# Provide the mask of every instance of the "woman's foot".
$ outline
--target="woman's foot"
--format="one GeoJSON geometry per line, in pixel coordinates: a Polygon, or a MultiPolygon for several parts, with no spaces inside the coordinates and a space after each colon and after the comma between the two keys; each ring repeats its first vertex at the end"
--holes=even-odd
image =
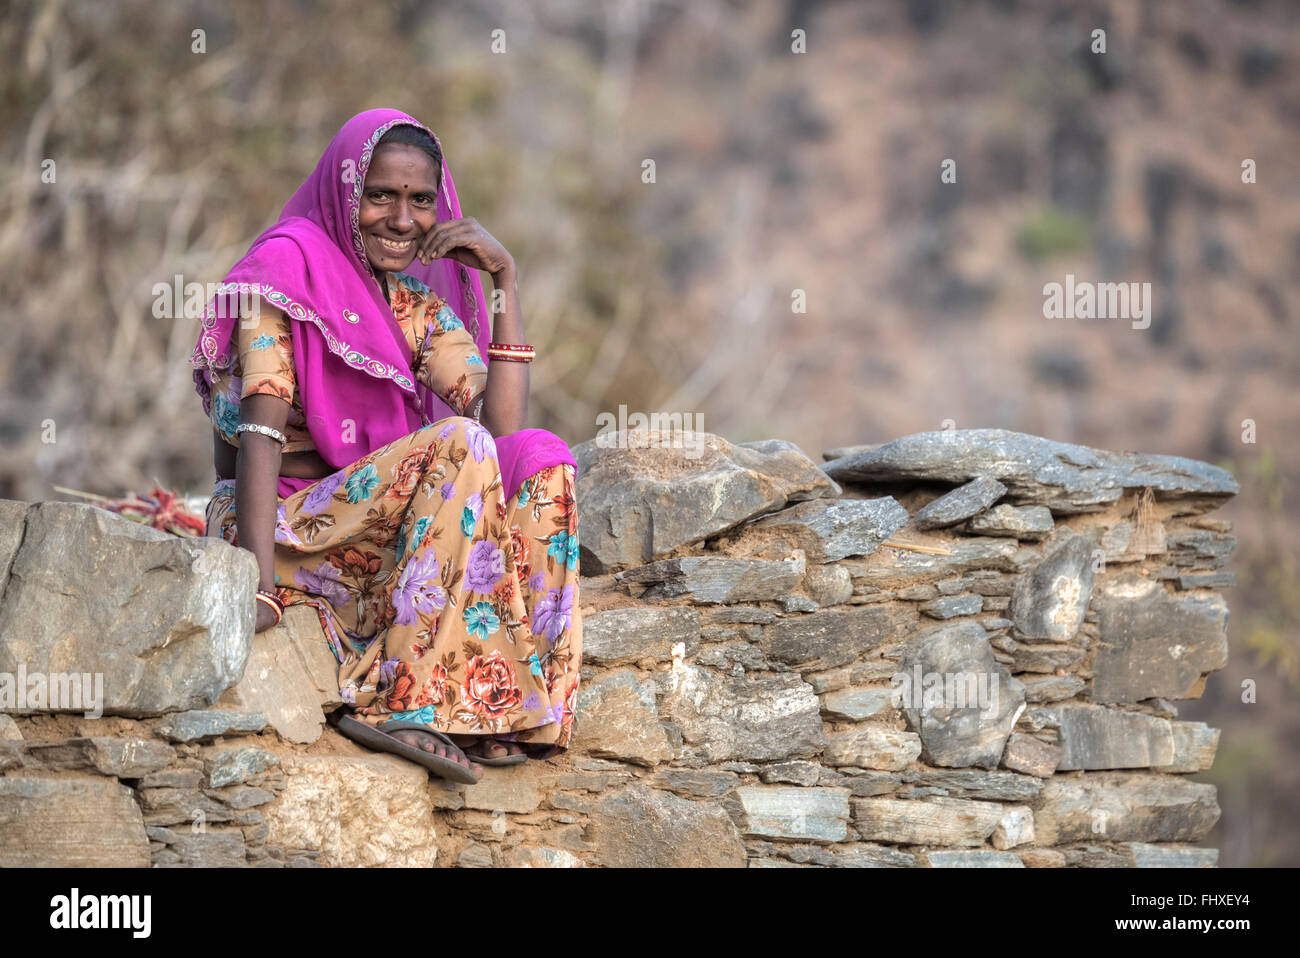
{"type": "Polygon", "coordinates": [[[440,757],[449,759],[470,769],[477,777],[481,777],[482,767],[472,761],[464,755],[458,755],[434,735],[413,729],[404,729],[386,733],[395,739],[418,749],[431,752],[440,757]]]}
{"type": "Polygon", "coordinates": [[[496,759],[524,753],[517,743],[508,741],[504,742],[488,736],[453,736],[453,740],[465,751],[466,755],[489,759],[496,759]]]}

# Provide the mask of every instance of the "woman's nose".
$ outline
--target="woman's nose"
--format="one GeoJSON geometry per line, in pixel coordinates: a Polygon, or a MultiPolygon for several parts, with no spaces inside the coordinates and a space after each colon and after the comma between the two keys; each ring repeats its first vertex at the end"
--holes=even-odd
{"type": "Polygon", "coordinates": [[[390,224],[393,229],[403,231],[413,228],[414,224],[413,218],[406,203],[399,201],[394,206],[390,219],[390,224]]]}

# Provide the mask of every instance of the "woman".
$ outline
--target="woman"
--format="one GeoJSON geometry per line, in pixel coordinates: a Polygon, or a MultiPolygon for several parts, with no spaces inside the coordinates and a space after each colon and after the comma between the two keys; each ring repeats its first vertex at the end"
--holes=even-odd
{"type": "Polygon", "coordinates": [[[524,429],[531,349],[524,340],[513,260],[503,246],[461,210],[441,145],[429,129],[399,110],[371,110],[348,120],[273,227],[258,237],[209,305],[192,361],[197,389],[213,422],[217,480],[208,514],[208,532],[252,551],[259,561],[258,632],[278,622],[285,604],[314,605],[339,664],[340,694],[350,714],[330,717],[340,731],[370,746],[403,755],[455,781],[476,782],[482,764],[518,764],[528,753],[545,758],[568,746],[572,734],[581,655],[574,461],[562,439],[540,429],[524,429]],[[489,271],[504,307],[494,315],[491,337],[476,268],[489,271]]]}

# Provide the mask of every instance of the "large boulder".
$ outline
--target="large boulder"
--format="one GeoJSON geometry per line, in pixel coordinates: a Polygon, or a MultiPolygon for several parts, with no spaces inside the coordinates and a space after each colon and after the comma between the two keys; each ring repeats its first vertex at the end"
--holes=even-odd
{"type": "Polygon", "coordinates": [[[573,448],[578,474],[576,493],[579,509],[580,558],[583,575],[598,575],[618,568],[646,563],[685,544],[698,541],[796,501],[838,496],[841,490],[795,444],[775,439],[733,445],[717,435],[696,432],[697,446],[653,445],[636,449],[638,434],[624,431],[590,440],[573,448]]]}
{"type": "MultiPolygon", "coordinates": [[[[251,553],[214,538],[183,538],[125,519],[96,506],[59,502],[25,503],[4,502],[0,517],[0,572],[6,572],[0,607],[0,674],[39,676],[51,688],[76,676],[82,686],[81,702],[29,703],[27,710],[98,711],[84,700],[98,696],[84,687],[88,679],[102,694],[102,713],[138,717],[207,707],[240,678],[248,658],[255,624],[256,559],[251,553]]],[[[19,704],[0,701],[0,707],[23,712],[19,704]]]]}

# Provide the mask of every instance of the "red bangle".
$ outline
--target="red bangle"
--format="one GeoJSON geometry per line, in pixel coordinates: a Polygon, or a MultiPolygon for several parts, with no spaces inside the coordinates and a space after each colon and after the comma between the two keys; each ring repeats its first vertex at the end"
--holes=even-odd
{"type": "Polygon", "coordinates": [[[490,342],[487,351],[488,356],[493,359],[525,363],[532,362],[535,357],[535,348],[528,344],[504,343],[490,342]]]}
{"type": "Polygon", "coordinates": [[[279,624],[283,616],[285,606],[278,596],[261,590],[256,593],[256,599],[271,608],[276,614],[276,624],[279,624]]]}

